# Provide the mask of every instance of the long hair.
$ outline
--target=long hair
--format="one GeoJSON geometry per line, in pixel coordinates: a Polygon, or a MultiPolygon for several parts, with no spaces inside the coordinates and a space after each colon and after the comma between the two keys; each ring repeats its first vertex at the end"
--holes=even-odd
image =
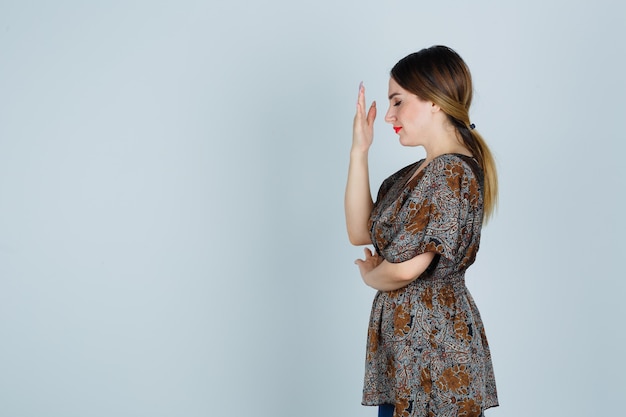
{"type": "Polygon", "coordinates": [[[484,211],[483,218],[486,222],[493,214],[497,203],[498,187],[496,164],[491,152],[481,135],[470,125],[469,112],[473,91],[471,75],[468,67],[459,55],[449,47],[443,46],[433,46],[411,54],[400,60],[391,70],[391,77],[404,89],[414,94],[423,100],[431,101],[440,107],[447,116],[450,122],[457,130],[464,144],[471,152],[478,162],[484,173],[484,211]]]}

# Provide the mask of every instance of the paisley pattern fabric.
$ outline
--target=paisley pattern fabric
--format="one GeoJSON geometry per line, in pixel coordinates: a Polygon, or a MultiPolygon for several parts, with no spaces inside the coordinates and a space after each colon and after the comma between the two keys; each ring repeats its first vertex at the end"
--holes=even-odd
{"type": "Polygon", "coordinates": [[[432,263],[419,278],[399,290],[376,293],[369,322],[363,400],[363,405],[395,404],[394,417],[441,416],[480,416],[483,410],[498,405],[496,389],[489,348],[479,312],[465,284],[464,275],[466,269],[474,262],[479,246],[483,212],[482,171],[475,160],[464,155],[446,154],[434,159],[411,180],[423,161],[407,166],[385,180],[381,186],[370,219],[371,238],[377,253],[389,262],[400,263],[428,251],[437,253],[432,263]]]}

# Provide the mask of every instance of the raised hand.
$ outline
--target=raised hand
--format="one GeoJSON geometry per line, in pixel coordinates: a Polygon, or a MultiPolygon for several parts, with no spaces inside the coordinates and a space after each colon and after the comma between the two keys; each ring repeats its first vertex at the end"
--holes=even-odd
{"type": "Polygon", "coordinates": [[[376,110],[376,101],[372,102],[370,107],[366,114],[365,90],[362,81],[359,86],[359,90],[357,102],[357,107],[353,125],[353,139],[352,146],[353,150],[365,152],[368,151],[373,141],[373,126],[377,111],[376,110]]]}

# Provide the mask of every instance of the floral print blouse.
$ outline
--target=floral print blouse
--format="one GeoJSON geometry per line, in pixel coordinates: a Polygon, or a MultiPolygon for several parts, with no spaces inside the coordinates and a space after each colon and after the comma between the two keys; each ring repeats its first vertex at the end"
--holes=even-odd
{"type": "Polygon", "coordinates": [[[423,161],[407,166],[386,179],[381,186],[370,219],[371,238],[377,253],[390,263],[403,262],[427,251],[436,253],[432,263],[420,277],[399,290],[377,293],[373,302],[368,334],[363,400],[363,405],[395,404],[394,417],[451,416],[480,416],[483,410],[498,405],[494,376],[488,344],[479,312],[465,284],[464,272],[474,262],[479,246],[483,213],[483,172],[474,158],[457,154],[444,154],[434,159],[411,180],[423,161]]]}

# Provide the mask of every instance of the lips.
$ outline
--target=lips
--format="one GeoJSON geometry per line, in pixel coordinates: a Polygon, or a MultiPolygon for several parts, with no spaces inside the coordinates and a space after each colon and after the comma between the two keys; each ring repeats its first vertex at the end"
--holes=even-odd
{"type": "Polygon", "coordinates": [[[393,128],[396,134],[403,128],[400,126],[394,126],[393,128]]]}

